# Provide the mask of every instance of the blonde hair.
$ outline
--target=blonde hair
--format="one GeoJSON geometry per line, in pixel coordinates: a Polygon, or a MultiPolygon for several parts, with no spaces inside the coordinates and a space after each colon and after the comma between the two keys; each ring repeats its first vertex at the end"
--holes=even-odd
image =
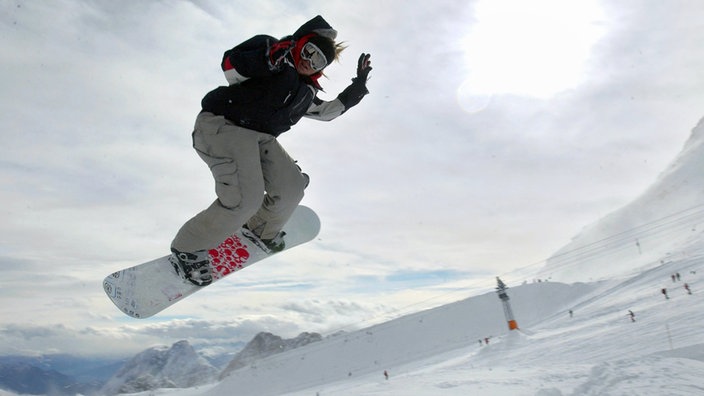
{"type": "Polygon", "coordinates": [[[344,42],[337,43],[333,40],[335,52],[334,60],[339,62],[339,59],[340,55],[347,47],[344,42]]]}

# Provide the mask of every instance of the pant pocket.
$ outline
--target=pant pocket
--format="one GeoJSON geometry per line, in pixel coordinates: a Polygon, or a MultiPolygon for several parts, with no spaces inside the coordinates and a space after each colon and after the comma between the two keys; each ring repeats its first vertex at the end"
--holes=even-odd
{"type": "Polygon", "coordinates": [[[213,164],[210,168],[216,184],[216,193],[222,205],[226,208],[234,208],[240,205],[242,199],[238,176],[238,170],[236,164],[231,160],[226,161],[213,164]]]}

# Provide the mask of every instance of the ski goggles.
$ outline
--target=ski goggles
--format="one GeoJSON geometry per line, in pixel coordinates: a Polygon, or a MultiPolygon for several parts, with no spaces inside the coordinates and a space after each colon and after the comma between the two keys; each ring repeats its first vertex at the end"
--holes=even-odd
{"type": "Polygon", "coordinates": [[[327,60],[323,52],[314,44],[308,41],[303,47],[300,54],[302,59],[309,61],[311,68],[317,72],[323,70],[327,65],[327,60]]]}

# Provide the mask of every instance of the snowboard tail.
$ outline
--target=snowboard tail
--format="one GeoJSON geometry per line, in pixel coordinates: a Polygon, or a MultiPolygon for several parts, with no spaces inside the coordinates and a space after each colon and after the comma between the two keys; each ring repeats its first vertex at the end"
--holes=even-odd
{"type": "MultiPolygon", "coordinates": [[[[207,286],[197,286],[178,275],[167,255],[145,263],[118,271],[106,277],[103,282],[104,290],[113,303],[124,313],[135,318],[148,318],[207,286]]],[[[266,258],[274,254],[267,249],[263,249],[243,234],[241,230],[234,233],[214,249],[208,250],[212,275],[212,284],[229,275],[266,258]]],[[[314,211],[304,206],[298,206],[284,228],[286,246],[283,251],[313,240],[320,230],[320,221],[314,211]]]]}

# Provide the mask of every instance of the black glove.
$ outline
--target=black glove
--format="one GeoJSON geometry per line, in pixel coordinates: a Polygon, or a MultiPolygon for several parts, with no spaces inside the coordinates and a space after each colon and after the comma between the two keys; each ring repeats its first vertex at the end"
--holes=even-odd
{"type": "Polygon", "coordinates": [[[281,40],[268,45],[267,52],[268,66],[271,71],[280,71],[286,56],[293,49],[295,45],[295,41],[291,40],[281,40]]]}
{"type": "Polygon", "coordinates": [[[365,95],[369,93],[366,87],[366,82],[368,79],[368,75],[372,68],[370,65],[370,54],[362,53],[359,58],[357,69],[357,76],[352,79],[352,84],[346,88],[343,92],[338,95],[338,99],[342,102],[346,110],[358,104],[365,95]]]}
{"type": "Polygon", "coordinates": [[[369,72],[373,69],[370,65],[370,54],[362,53],[359,58],[358,62],[357,73],[357,79],[364,81],[365,84],[367,80],[369,72]]]}

